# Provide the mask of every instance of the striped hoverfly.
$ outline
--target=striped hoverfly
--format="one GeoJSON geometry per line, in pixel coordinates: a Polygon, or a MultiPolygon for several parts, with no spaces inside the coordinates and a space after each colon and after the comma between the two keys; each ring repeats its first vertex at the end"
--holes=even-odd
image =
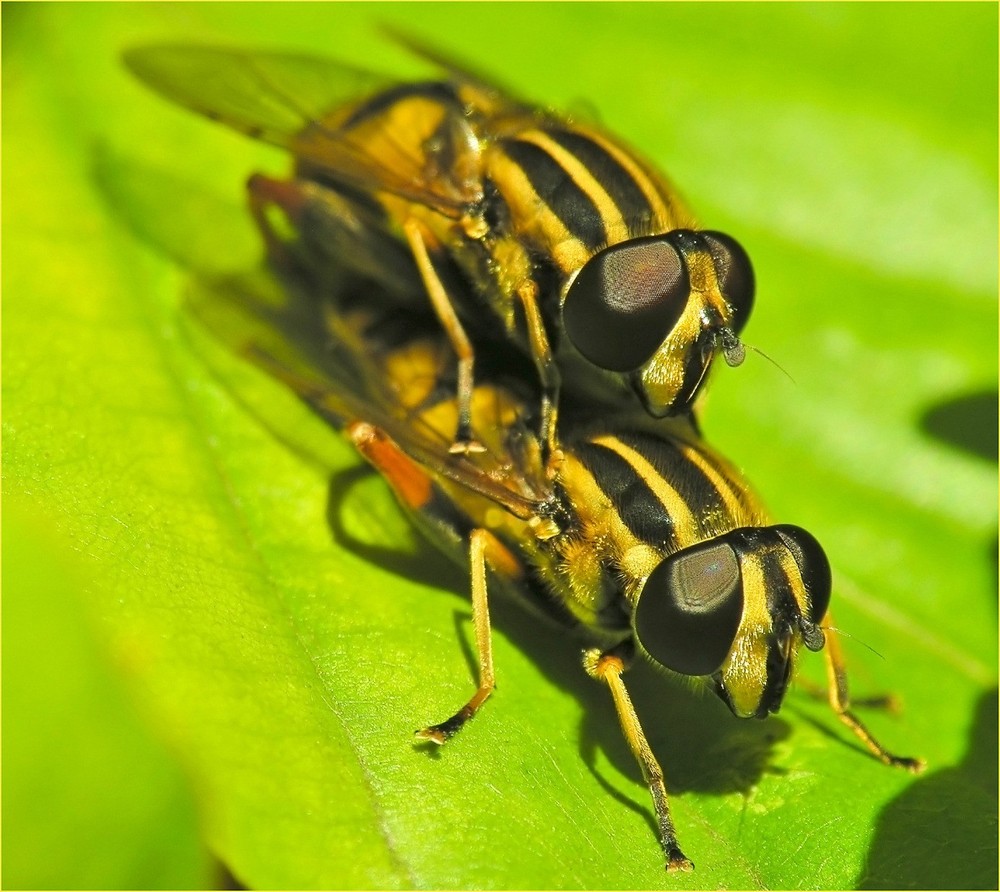
{"type": "Polygon", "coordinates": [[[470,398],[470,429],[483,449],[458,455],[449,448],[459,413],[449,343],[432,316],[400,312],[366,281],[333,291],[302,269],[287,267],[282,287],[239,277],[206,289],[194,303],[197,316],[232,347],[288,386],[317,413],[345,433],[358,452],[383,476],[412,520],[437,545],[471,567],[472,612],[480,671],[475,693],[452,717],[417,731],[417,739],[442,745],[474,716],[495,688],[487,591],[505,590],[584,642],[584,671],[608,687],[624,733],[650,791],[668,871],[693,867],[679,845],[669,809],[663,772],[646,738],[621,675],[635,656],[714,691],[739,718],[764,718],[780,709],[801,647],[826,653],[832,709],[883,763],[916,771],[922,763],[886,752],[852,712],[839,642],[823,630],[830,625],[831,568],[821,547],[810,533],[794,525],[773,525],[739,471],[701,440],[689,418],[652,419],[635,404],[614,413],[592,413],[587,403],[567,399],[560,421],[561,456],[558,465],[547,463],[536,423],[541,406],[530,364],[512,370],[506,356],[487,351],[470,398]]]}
{"type": "Polygon", "coordinates": [[[319,58],[180,46],[152,46],[125,54],[133,73],[166,97],[257,139],[289,150],[296,165],[287,181],[255,174],[248,185],[251,209],[274,260],[293,250],[319,271],[363,273],[404,308],[430,302],[458,358],[456,452],[477,446],[470,434],[474,360],[481,344],[505,340],[530,356],[540,383],[540,429],[546,454],[555,453],[559,394],[562,384],[609,403],[632,391],[652,417],[684,414],[696,399],[717,351],[733,366],[742,362],[745,349],[739,338],[754,303],[754,272],[743,247],[724,233],[699,229],[666,179],[622,142],[599,129],[515,100],[482,79],[407,41],[442,73],[432,80],[404,84],[319,58]]]}

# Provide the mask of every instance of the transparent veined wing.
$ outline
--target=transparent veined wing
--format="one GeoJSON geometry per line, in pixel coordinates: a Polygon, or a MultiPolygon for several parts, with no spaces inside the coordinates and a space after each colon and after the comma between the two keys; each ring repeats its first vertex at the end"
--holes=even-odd
{"type": "Polygon", "coordinates": [[[136,76],[163,97],[261,141],[289,150],[311,174],[363,190],[382,190],[457,217],[480,198],[483,190],[475,174],[478,139],[458,102],[440,109],[444,112],[435,125],[434,140],[418,139],[404,129],[412,119],[404,115],[387,121],[379,139],[372,139],[371,128],[360,132],[349,124],[352,117],[336,114],[371,99],[373,108],[398,85],[392,79],[317,56],[184,45],[164,44],[134,48],[123,54],[126,65],[136,76]]]}
{"type": "Polygon", "coordinates": [[[535,435],[518,418],[518,399],[501,387],[479,387],[480,417],[487,419],[481,432],[487,451],[469,457],[449,452],[457,412],[451,384],[437,385],[454,370],[448,344],[431,324],[428,338],[419,336],[419,326],[412,318],[370,317],[366,308],[373,303],[359,294],[355,311],[325,301],[309,289],[279,281],[263,270],[244,274],[196,279],[189,284],[187,308],[217,339],[291,389],[303,401],[338,429],[359,420],[379,429],[434,478],[451,481],[469,493],[481,496],[524,519],[537,515],[551,494],[540,464],[520,465],[520,453],[507,448],[511,429],[529,440],[535,435]],[[433,411],[440,391],[447,395],[440,401],[443,413],[433,411]]]}
{"type": "Polygon", "coordinates": [[[543,112],[537,106],[518,99],[505,87],[483,74],[467,62],[453,57],[448,53],[408,33],[385,25],[382,30],[396,43],[446,76],[449,81],[459,86],[477,110],[496,116],[523,114],[539,115],[543,112]]]}
{"type": "Polygon", "coordinates": [[[305,54],[267,53],[194,45],[156,44],[127,50],[123,56],[126,65],[140,80],[168,99],[255,138],[283,148],[291,148],[294,137],[333,108],[386,87],[388,82],[386,78],[322,58],[305,54]]]}

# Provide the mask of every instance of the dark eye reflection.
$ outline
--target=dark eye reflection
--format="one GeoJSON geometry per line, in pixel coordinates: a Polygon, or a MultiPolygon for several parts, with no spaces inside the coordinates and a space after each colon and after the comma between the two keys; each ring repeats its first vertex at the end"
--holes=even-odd
{"type": "Polygon", "coordinates": [[[685,675],[710,675],[722,666],[731,648],[742,617],[744,600],[739,558],[731,545],[722,540],[697,545],[666,558],[650,575],[641,593],[633,615],[633,625],[638,642],[654,660],[669,669],[685,675]]]}
{"type": "Polygon", "coordinates": [[[732,320],[721,330],[721,349],[729,366],[741,364],[745,352],[737,336],[748,319],[754,301],[755,279],[751,261],[739,243],[723,233],[712,231],[675,230],[665,234],[634,239],[606,248],[589,259],[567,290],[561,313],[565,334],[580,353],[593,364],[608,371],[623,372],[636,370],[653,356],[679,320],[691,297],[690,264],[695,255],[710,255],[718,287],[729,308],[732,320]]]}
{"type": "Polygon", "coordinates": [[[690,285],[686,266],[680,253],[663,235],[633,240],[609,247],[592,257],[582,268],[567,292],[562,312],[564,329],[571,342],[590,362],[605,370],[623,372],[638,368],[654,354],[682,314],[690,293],[690,285]]]}

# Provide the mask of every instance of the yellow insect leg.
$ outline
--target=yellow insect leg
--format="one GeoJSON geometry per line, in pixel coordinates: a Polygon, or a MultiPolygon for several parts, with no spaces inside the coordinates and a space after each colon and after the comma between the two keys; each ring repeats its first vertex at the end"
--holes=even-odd
{"type": "Polygon", "coordinates": [[[561,383],[559,369],[553,357],[538,302],[537,285],[528,279],[516,289],[524,311],[532,358],[539,376],[542,392],[540,438],[543,445],[545,458],[550,474],[554,473],[561,459],[559,452],[556,433],[559,391],[561,383]]]}
{"type": "MultiPolygon", "coordinates": [[[[900,767],[912,773],[918,773],[924,769],[925,763],[922,759],[896,756],[884,748],[861,721],[852,711],[845,663],[839,641],[836,635],[827,634],[825,652],[828,682],[828,700],[831,707],[840,719],[867,747],[883,764],[893,767],[900,767]]],[[[831,615],[827,613],[823,626],[832,626],[831,615]]]]}
{"type": "Polygon", "coordinates": [[[695,865],[683,854],[677,841],[675,829],[670,815],[666,789],[662,770],[648,743],[631,700],[621,677],[625,669],[624,661],[617,654],[590,650],[584,654],[584,667],[590,676],[607,684],[611,692],[624,735],[638,762],[652,797],[658,823],[661,846],[666,856],[666,870],[671,871],[691,871],[695,865]]]}
{"type": "Polygon", "coordinates": [[[483,447],[474,440],[471,422],[471,404],[474,381],[474,350],[443,284],[430,258],[423,228],[415,219],[408,219],[403,226],[404,232],[433,308],[458,358],[458,395],[459,418],[455,441],[449,450],[454,453],[483,452],[483,447]]]}
{"type": "Polygon", "coordinates": [[[474,529],[470,536],[471,587],[473,618],[479,662],[479,677],[477,690],[469,701],[458,712],[442,723],[416,731],[416,738],[442,745],[457,733],[476,713],[495,688],[495,680],[492,653],[491,631],[488,607],[486,579],[486,550],[492,545],[504,548],[489,532],[483,529],[474,529]]]}

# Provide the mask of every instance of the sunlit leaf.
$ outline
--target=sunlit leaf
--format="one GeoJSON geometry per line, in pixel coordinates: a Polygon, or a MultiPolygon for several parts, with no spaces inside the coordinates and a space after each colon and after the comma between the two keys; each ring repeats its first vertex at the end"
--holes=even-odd
{"type": "MultiPolygon", "coordinates": [[[[86,606],[158,729],[185,761],[210,847],[249,887],[701,888],[996,887],[996,539],[997,9],[990,4],[693,4],[7,5],[4,9],[4,489],[29,496],[63,536],[101,565],[108,584],[85,592],[86,606]],[[282,156],[168,105],[128,78],[119,51],[156,40],[280,47],[416,75],[421,67],[378,37],[379,20],[429,36],[525,94],[560,107],[583,101],[667,170],[705,221],[738,237],[755,260],[759,301],[746,336],[795,380],[752,352],[742,369],[717,371],[704,419],[707,436],[746,469],[778,518],[813,530],[835,566],[835,605],[858,692],[895,691],[906,706],[900,717],[871,714],[870,725],[892,748],[926,757],[929,771],[918,779],[880,767],[806,692],[794,691],[780,717],[750,724],[639,667],[629,683],[651,741],[664,766],[680,837],[698,871],[682,878],[664,876],[647,794],[606,695],[579,670],[579,647],[502,602],[494,605],[498,691],[479,718],[434,758],[411,744],[412,729],[444,717],[470,694],[474,670],[465,574],[416,540],[381,482],[358,468],[350,450],[281,388],[224,351],[179,312],[186,273],[135,236],[98,186],[99,157],[132,157],[238,207],[250,171],[284,172],[282,156]]],[[[190,206],[144,209],[171,219],[182,245],[190,206]]],[[[234,254],[252,247],[252,229],[235,226],[234,254]]],[[[215,212],[202,208],[190,235],[210,230],[215,212]]],[[[805,659],[804,674],[821,681],[820,660],[805,659]]]]}

